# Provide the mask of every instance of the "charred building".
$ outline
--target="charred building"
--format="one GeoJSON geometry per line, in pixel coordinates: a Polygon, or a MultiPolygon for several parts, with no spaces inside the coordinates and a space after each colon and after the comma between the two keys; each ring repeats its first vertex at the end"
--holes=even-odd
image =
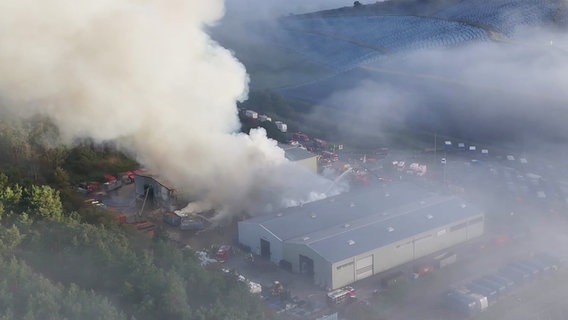
{"type": "Polygon", "coordinates": [[[171,210],[176,205],[178,196],[174,184],[160,176],[150,171],[145,170],[136,173],[134,178],[135,186],[136,199],[145,203],[146,206],[160,207],[171,210]]]}

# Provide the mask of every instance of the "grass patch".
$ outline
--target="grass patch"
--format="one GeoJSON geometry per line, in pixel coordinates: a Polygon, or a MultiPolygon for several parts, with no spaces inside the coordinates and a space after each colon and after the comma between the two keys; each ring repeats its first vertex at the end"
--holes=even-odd
{"type": "Polygon", "coordinates": [[[239,60],[243,62],[251,76],[251,87],[256,90],[281,87],[300,84],[327,77],[333,74],[333,70],[309,61],[304,57],[290,50],[268,45],[256,45],[250,49],[255,52],[248,54],[236,53],[239,60]]]}

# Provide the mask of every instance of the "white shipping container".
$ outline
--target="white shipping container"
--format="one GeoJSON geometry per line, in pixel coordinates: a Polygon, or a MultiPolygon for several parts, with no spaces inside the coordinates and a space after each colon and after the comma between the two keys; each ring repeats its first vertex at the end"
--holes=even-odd
{"type": "Polygon", "coordinates": [[[258,117],[258,113],[252,110],[246,110],[245,112],[245,116],[252,119],[257,119],[258,117]]]}
{"type": "Polygon", "coordinates": [[[261,294],[262,290],[262,288],[260,284],[250,281],[248,281],[249,290],[251,294],[261,294]]]}
{"type": "Polygon", "coordinates": [[[287,124],[283,123],[279,121],[276,122],[276,123],[278,130],[279,130],[284,133],[288,132],[287,131],[287,124]]]}

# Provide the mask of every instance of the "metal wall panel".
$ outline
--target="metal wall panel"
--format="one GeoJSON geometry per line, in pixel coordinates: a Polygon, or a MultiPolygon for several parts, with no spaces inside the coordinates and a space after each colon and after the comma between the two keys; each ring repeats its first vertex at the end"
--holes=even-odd
{"type": "Polygon", "coordinates": [[[332,265],[333,271],[333,288],[339,288],[345,286],[354,282],[355,280],[355,264],[353,260],[349,261],[346,261],[332,265]]]}
{"type": "Polygon", "coordinates": [[[483,235],[484,231],[484,221],[473,224],[470,224],[467,229],[467,237],[468,239],[472,239],[479,236],[483,235]]]}
{"type": "Polygon", "coordinates": [[[374,274],[376,274],[394,267],[403,264],[412,260],[413,256],[413,248],[412,241],[409,239],[404,240],[404,241],[394,244],[389,245],[378,249],[374,251],[374,274]]]}
{"type": "Polygon", "coordinates": [[[438,246],[435,239],[434,235],[430,233],[430,234],[421,235],[414,238],[414,254],[413,258],[416,259],[427,255],[438,250],[443,249],[438,246]]]}
{"type": "Polygon", "coordinates": [[[355,276],[356,280],[362,279],[373,275],[373,255],[369,255],[364,257],[363,257],[356,260],[356,267],[355,276]]]}

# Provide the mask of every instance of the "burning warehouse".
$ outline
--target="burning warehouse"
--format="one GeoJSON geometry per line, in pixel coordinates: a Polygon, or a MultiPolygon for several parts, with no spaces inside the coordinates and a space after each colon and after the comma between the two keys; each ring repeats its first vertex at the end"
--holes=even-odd
{"type": "Polygon", "coordinates": [[[347,193],[262,216],[239,222],[239,242],[256,253],[294,272],[310,275],[317,285],[329,289],[335,289],[458,244],[482,235],[484,231],[484,215],[476,208],[453,196],[441,196],[427,192],[412,185],[400,183],[371,189],[356,193],[347,193]]]}
{"type": "Polygon", "coordinates": [[[177,198],[176,187],[170,182],[156,174],[155,174],[150,171],[145,170],[136,173],[134,178],[136,194],[136,199],[142,201],[147,205],[169,209],[176,205],[177,198]]]}
{"type": "MultiPolygon", "coordinates": [[[[134,179],[136,188],[136,199],[144,201],[146,198],[146,204],[152,205],[170,210],[174,210],[178,202],[187,202],[192,196],[187,194],[183,194],[179,187],[161,175],[150,170],[144,170],[135,173],[134,179]]],[[[284,155],[287,160],[295,163],[306,168],[315,175],[318,170],[318,155],[310,152],[296,145],[278,144],[278,147],[284,150],[284,155]]]]}

